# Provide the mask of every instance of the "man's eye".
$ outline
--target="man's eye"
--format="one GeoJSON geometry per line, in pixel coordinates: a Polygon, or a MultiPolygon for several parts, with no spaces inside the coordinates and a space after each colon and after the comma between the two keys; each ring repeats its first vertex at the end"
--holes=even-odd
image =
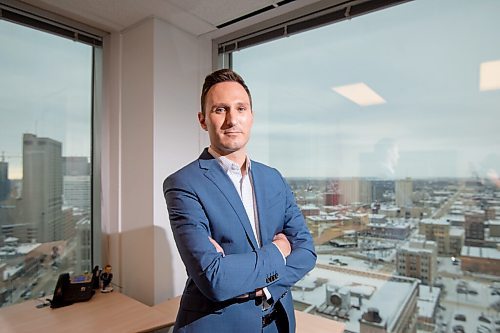
{"type": "Polygon", "coordinates": [[[239,107],[238,110],[239,112],[243,112],[247,110],[246,109],[245,107],[239,107]]]}
{"type": "Polygon", "coordinates": [[[214,111],[215,113],[220,114],[225,112],[225,109],[223,108],[216,108],[214,111]]]}

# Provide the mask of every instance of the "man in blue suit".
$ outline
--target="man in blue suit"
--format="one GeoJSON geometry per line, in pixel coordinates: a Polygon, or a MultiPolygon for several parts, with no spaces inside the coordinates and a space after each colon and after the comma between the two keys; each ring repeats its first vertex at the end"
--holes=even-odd
{"type": "Polygon", "coordinates": [[[271,332],[295,332],[295,320],[290,287],[314,267],[316,259],[313,242],[302,215],[286,182],[277,170],[249,159],[246,148],[253,122],[253,115],[250,91],[241,77],[231,70],[223,69],[206,76],[201,97],[201,112],[197,115],[201,127],[209,133],[210,147],[204,150],[199,158],[167,178],[163,187],[169,213],[171,226],[179,252],[187,270],[188,278],[182,297],[174,332],[240,332],[244,333],[271,332]]]}

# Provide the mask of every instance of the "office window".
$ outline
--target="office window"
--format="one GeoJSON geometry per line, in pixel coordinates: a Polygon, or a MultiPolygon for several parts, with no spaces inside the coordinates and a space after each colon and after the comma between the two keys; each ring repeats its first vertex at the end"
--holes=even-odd
{"type": "MultiPolygon", "coordinates": [[[[52,294],[59,274],[66,272],[80,274],[91,269],[92,247],[92,207],[91,200],[92,176],[92,132],[94,47],[89,45],[0,19],[0,102],[0,302],[0,306],[5,306],[33,298],[43,298],[52,294]]],[[[3,15],[11,14],[4,11],[3,15]]]]}
{"type": "Polygon", "coordinates": [[[417,324],[435,332],[459,331],[461,324],[466,332],[477,332],[483,324],[491,331],[500,329],[500,259],[498,226],[500,218],[500,64],[499,22],[500,3],[496,1],[420,0],[406,3],[290,36],[231,52],[231,66],[245,78],[253,94],[254,108],[254,126],[249,151],[252,158],[278,168],[288,180],[317,245],[318,261],[317,267],[293,288],[296,307],[314,314],[345,322],[348,332],[361,332],[375,328],[379,331],[415,332],[417,324]],[[436,267],[423,280],[416,264],[408,256],[405,270],[403,252],[409,250],[414,253],[429,252],[429,263],[436,267]],[[354,232],[358,246],[350,249],[332,246],[352,238],[354,232]],[[398,274],[396,257],[399,253],[402,263],[398,274]],[[333,294],[343,301],[333,304],[331,300],[333,294]],[[488,316],[488,322],[479,320],[480,316],[488,316]],[[333,262],[346,263],[341,268],[333,262]],[[457,282],[467,287],[457,289],[457,282]],[[463,314],[467,321],[457,320],[463,314]]]}

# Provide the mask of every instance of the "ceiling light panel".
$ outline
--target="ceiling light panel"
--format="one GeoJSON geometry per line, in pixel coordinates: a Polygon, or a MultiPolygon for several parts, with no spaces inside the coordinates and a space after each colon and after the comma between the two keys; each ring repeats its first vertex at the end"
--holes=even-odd
{"type": "Polygon", "coordinates": [[[361,106],[366,106],[382,104],[387,103],[384,99],[365,83],[357,83],[353,84],[336,87],[332,87],[332,90],[353,102],[361,106]]]}
{"type": "Polygon", "coordinates": [[[484,62],[480,64],[480,91],[500,90],[500,60],[496,60],[494,61],[484,62]]]}

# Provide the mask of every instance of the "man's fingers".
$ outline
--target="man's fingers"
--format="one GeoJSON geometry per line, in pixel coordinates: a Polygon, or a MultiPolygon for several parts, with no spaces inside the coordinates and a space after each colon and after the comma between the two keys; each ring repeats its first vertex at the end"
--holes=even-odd
{"type": "Polygon", "coordinates": [[[220,245],[213,239],[210,237],[208,237],[210,242],[211,242],[214,247],[215,247],[216,251],[223,254],[223,256],[225,255],[224,251],[220,245]]]}
{"type": "Polygon", "coordinates": [[[280,233],[275,235],[273,239],[273,243],[278,246],[279,249],[285,258],[286,257],[291,253],[291,246],[288,240],[284,234],[280,233]]]}

